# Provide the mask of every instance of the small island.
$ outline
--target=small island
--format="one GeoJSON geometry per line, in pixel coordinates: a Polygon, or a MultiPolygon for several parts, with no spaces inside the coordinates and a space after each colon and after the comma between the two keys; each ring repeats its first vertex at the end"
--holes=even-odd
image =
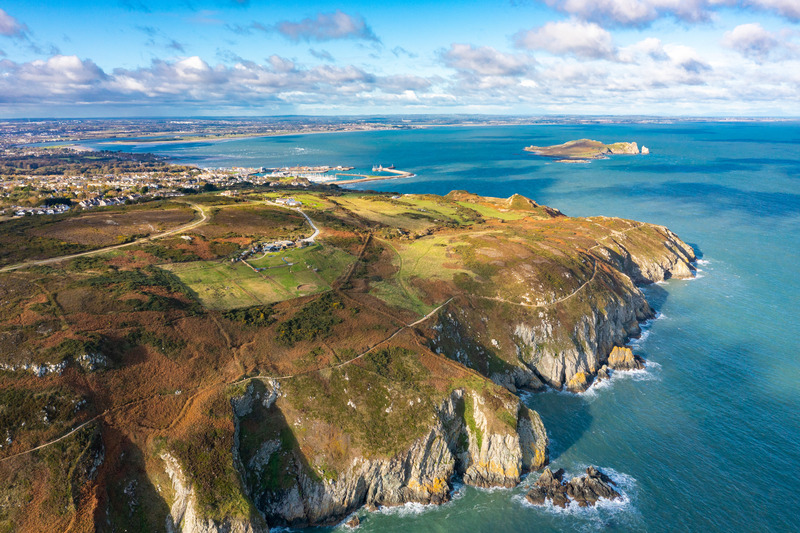
{"type": "MultiPolygon", "coordinates": [[[[539,155],[555,159],[559,162],[588,162],[595,159],[606,159],[609,155],[624,154],[640,154],[639,148],[636,142],[618,142],[610,144],[605,144],[599,141],[587,139],[579,139],[557,145],[545,146],[528,146],[524,150],[539,155]]],[[[642,145],[641,154],[649,154],[649,149],[642,145]]]]}

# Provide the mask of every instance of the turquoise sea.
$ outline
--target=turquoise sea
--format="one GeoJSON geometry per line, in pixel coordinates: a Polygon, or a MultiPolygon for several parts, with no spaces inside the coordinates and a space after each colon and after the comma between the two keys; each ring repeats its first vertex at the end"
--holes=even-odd
{"type": "Polygon", "coordinates": [[[530,507],[523,502],[524,488],[488,491],[458,487],[451,503],[438,507],[411,506],[363,515],[362,532],[459,531],[800,531],[800,307],[800,123],[676,122],[672,124],[642,124],[435,128],[423,130],[309,135],[135,147],[136,151],[153,151],[205,166],[277,166],[299,164],[342,164],[367,169],[378,163],[417,173],[417,177],[365,184],[362,188],[409,193],[446,193],[454,188],[502,198],[518,192],[571,215],[614,215],[666,225],[697,249],[700,270],[696,279],[649,286],[647,296],[660,315],[633,346],[649,363],[647,371],[616,376],[610,382],[583,395],[551,392],[526,396],[524,401],[542,414],[551,439],[552,466],[576,475],[591,463],[612,474],[623,489],[625,500],[590,509],[560,510],[530,507]],[[524,146],[554,144],[585,137],[606,141],[635,141],[652,149],[648,156],[620,156],[587,164],[557,164],[521,151],[524,146]]]}

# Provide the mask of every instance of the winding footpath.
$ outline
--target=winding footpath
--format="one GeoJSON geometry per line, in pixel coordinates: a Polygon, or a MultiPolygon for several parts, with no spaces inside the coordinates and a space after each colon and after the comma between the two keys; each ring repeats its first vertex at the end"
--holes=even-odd
{"type": "MultiPolygon", "coordinates": [[[[170,426],[174,426],[185,413],[194,398],[198,395],[210,389],[221,386],[232,386],[249,382],[253,380],[285,380],[325,370],[341,368],[360,359],[381,345],[387,343],[405,330],[420,324],[429,319],[454,299],[452,297],[418,320],[400,327],[388,337],[376,343],[366,350],[346,361],[333,365],[289,375],[279,376],[260,375],[252,376],[231,382],[218,382],[202,388],[196,388],[194,394],[188,398],[177,418],[170,426]]],[[[53,445],[67,438],[93,423],[112,413],[149,400],[157,396],[153,395],[128,402],[117,407],[108,409],[77,426],[64,435],[30,449],[0,458],[0,464],[17,457],[23,456],[53,445]]]]}
{"type": "Polygon", "coordinates": [[[577,294],[596,278],[597,270],[597,265],[598,259],[591,251],[601,246],[601,242],[611,237],[617,237],[625,234],[633,230],[640,228],[646,224],[641,222],[636,225],[621,231],[613,230],[607,235],[597,240],[595,245],[586,250],[593,259],[593,271],[591,277],[585,281],[570,294],[549,302],[534,304],[530,304],[512,301],[499,297],[477,296],[478,298],[495,301],[518,306],[530,308],[541,308],[553,306],[568,300],[577,294]]]}

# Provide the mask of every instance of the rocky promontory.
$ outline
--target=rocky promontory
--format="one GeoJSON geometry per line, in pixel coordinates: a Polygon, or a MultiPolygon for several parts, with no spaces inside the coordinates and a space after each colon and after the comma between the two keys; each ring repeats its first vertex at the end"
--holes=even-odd
{"type": "MultiPolygon", "coordinates": [[[[246,252],[302,233],[306,218],[264,201],[263,192],[241,191],[236,199],[208,198],[207,222],[197,220],[196,238],[155,241],[126,255],[111,254],[62,260],[58,267],[0,273],[0,390],[4,408],[0,430],[0,501],[24,502],[0,517],[0,531],[38,531],[74,521],[83,530],[257,533],[269,528],[331,525],[364,508],[445,503],[457,481],[477,487],[515,487],[525,475],[548,465],[548,435],[539,415],[522,402],[519,392],[555,388],[579,393],[614,372],[639,369],[645,363],[625,346],[655,314],[638,285],[693,276],[694,250],[665,227],[614,217],[571,217],[520,195],[492,199],[457,190],[445,196],[303,191],[304,211],[320,232],[316,245],[285,250],[277,257],[246,252]]],[[[558,473],[544,477],[530,498],[591,503],[614,495],[610,481],[592,469],[583,477],[563,484],[558,473]]],[[[103,214],[113,220],[118,213],[112,207],[103,214]]]]}

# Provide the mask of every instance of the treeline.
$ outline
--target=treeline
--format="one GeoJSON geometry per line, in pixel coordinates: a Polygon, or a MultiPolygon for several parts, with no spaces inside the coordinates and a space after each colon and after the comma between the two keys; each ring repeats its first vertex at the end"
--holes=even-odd
{"type": "Polygon", "coordinates": [[[170,164],[162,157],[147,153],[131,153],[108,151],[79,152],[72,150],[47,149],[35,154],[5,154],[0,159],[0,175],[14,176],[19,175],[96,175],[150,172],[181,173],[195,170],[194,167],[170,164]]]}

